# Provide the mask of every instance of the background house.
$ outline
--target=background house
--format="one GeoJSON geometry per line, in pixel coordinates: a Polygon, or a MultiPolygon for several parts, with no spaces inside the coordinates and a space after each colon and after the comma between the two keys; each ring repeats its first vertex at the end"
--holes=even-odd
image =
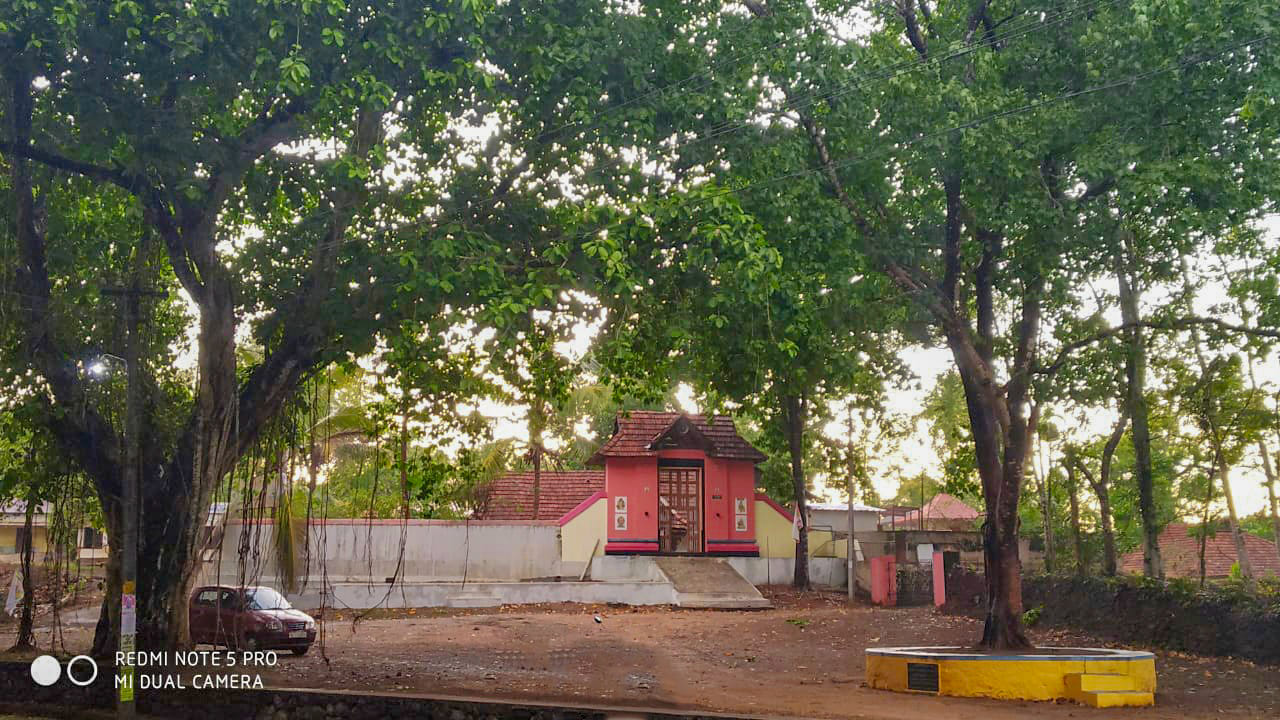
{"type": "MultiPolygon", "coordinates": [[[[1182,523],[1171,523],[1161,532],[1158,543],[1166,577],[1174,577],[1198,579],[1200,575],[1200,539],[1190,533],[1199,526],[1182,523]]],[[[1238,559],[1234,541],[1229,530],[1223,526],[1213,536],[1206,539],[1205,554],[1205,577],[1211,579],[1228,578],[1238,559]]],[[[1280,560],[1275,543],[1246,532],[1244,536],[1246,548],[1255,576],[1260,577],[1270,576],[1280,578],[1280,560]]],[[[1139,550],[1121,556],[1120,571],[1139,574],[1143,567],[1143,552],[1139,550]]]]}
{"type": "Polygon", "coordinates": [[[595,494],[605,491],[605,470],[582,470],[578,471],[542,471],[536,484],[533,472],[508,473],[495,480],[484,490],[481,504],[473,517],[484,520],[557,520],[595,494]],[[535,483],[537,487],[537,497],[535,501],[535,483]]]}
{"type": "Polygon", "coordinates": [[[981,513],[949,493],[938,493],[921,508],[908,509],[904,508],[896,508],[880,517],[881,530],[915,530],[976,531],[981,513]]]}
{"type": "MultiPolygon", "coordinates": [[[[26,501],[13,501],[0,505],[0,562],[17,564],[21,561],[20,554],[28,541],[32,543],[34,562],[43,562],[49,550],[49,524],[53,510],[50,503],[44,502],[34,509],[30,538],[26,533],[26,501]]],[[[96,528],[84,527],[77,531],[77,556],[81,559],[105,559],[107,552],[105,533],[96,528]]]]}
{"type": "MultiPolygon", "coordinates": [[[[807,507],[809,514],[809,525],[811,529],[825,529],[844,534],[849,530],[848,503],[809,503],[807,507]]],[[[876,531],[882,509],[861,504],[854,503],[854,533],[876,531]]]]}

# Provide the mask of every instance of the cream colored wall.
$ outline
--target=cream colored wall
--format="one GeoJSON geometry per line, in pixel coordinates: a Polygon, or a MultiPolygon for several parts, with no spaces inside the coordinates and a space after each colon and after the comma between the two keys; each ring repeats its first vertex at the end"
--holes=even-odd
{"type": "Polygon", "coordinates": [[[809,532],[809,552],[812,556],[847,558],[847,546],[848,542],[846,538],[835,539],[831,531],[814,529],[809,532]]]}
{"type": "Polygon", "coordinates": [[[794,548],[795,544],[792,538],[792,522],[776,510],[770,503],[757,499],[755,503],[755,515],[756,541],[762,557],[786,558],[794,557],[795,552],[794,548]]]}
{"type": "Polygon", "coordinates": [[[603,555],[608,525],[607,510],[608,502],[606,497],[601,497],[589,507],[560,527],[561,557],[562,562],[586,562],[593,554],[597,556],[603,555]]]}
{"type": "MultiPolygon", "coordinates": [[[[0,531],[0,550],[10,553],[16,553],[17,536],[19,528],[14,526],[1,526],[0,531]]],[[[46,528],[36,525],[33,529],[33,549],[35,553],[43,554],[47,549],[47,539],[46,528]]]]}
{"type": "MultiPolygon", "coordinates": [[[[769,503],[761,500],[755,500],[756,540],[761,557],[786,558],[793,558],[795,554],[795,542],[792,538],[792,521],[783,515],[769,503]]],[[[847,540],[841,539],[833,541],[833,532],[826,530],[811,529],[809,533],[809,556],[847,558],[847,540]]]]}

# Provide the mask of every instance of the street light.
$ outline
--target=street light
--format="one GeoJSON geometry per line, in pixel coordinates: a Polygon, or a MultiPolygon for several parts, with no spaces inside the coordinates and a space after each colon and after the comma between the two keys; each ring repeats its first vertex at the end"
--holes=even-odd
{"type": "Polygon", "coordinates": [[[114,361],[119,363],[124,367],[127,373],[128,363],[126,359],[108,352],[98,352],[89,359],[84,366],[89,375],[96,379],[103,379],[109,375],[109,368],[106,360],[114,361]]]}

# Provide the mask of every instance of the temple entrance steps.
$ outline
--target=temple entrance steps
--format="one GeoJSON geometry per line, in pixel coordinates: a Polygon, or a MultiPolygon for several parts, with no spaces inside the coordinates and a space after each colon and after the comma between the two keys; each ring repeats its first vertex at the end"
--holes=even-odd
{"type": "Polygon", "coordinates": [[[660,556],[655,559],[657,566],[677,590],[677,606],[692,608],[742,609],[760,609],[772,607],[771,603],[748,581],[724,559],[709,557],[660,556]]]}

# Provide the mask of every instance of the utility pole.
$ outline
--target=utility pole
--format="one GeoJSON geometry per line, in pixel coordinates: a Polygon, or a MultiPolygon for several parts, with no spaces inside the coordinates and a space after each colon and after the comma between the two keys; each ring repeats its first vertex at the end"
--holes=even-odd
{"type": "Polygon", "coordinates": [[[847,599],[850,604],[854,603],[856,591],[856,541],[854,536],[855,522],[854,500],[855,474],[859,469],[854,461],[853,422],[852,404],[846,408],[848,433],[846,440],[846,459],[848,463],[848,477],[847,481],[848,503],[848,531],[846,552],[847,556],[847,599]]]}
{"type": "Polygon", "coordinates": [[[922,531],[926,530],[925,523],[925,477],[922,472],[920,479],[920,504],[918,529],[922,531]]]}
{"type": "Polygon", "coordinates": [[[854,503],[854,482],[851,474],[848,481],[848,517],[847,558],[847,585],[848,601],[851,605],[855,600],[856,582],[856,541],[854,535],[855,518],[854,503]]]}
{"type": "Polygon", "coordinates": [[[140,512],[139,467],[141,420],[141,384],[138,339],[138,327],[140,320],[140,299],[144,297],[165,298],[168,294],[163,291],[150,291],[139,289],[136,277],[130,287],[102,288],[101,295],[124,300],[121,306],[125,331],[124,362],[126,369],[126,414],[121,506],[123,541],[121,568],[121,588],[119,650],[125,661],[117,670],[119,681],[117,717],[131,718],[136,717],[135,666],[130,660],[136,650],[138,524],[140,512]]]}

